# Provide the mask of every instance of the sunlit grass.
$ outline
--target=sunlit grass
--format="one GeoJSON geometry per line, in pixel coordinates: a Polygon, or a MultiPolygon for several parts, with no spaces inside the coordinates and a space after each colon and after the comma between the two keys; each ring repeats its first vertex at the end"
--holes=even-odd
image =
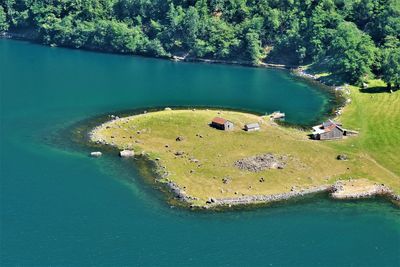
{"type": "Polygon", "coordinates": [[[289,192],[293,186],[300,188],[306,188],[329,184],[339,179],[358,178],[365,178],[375,182],[387,184],[397,192],[400,192],[399,171],[399,158],[396,153],[399,148],[399,95],[377,94],[374,101],[370,102],[370,95],[359,92],[353,87],[353,101],[341,119],[346,127],[360,130],[360,136],[338,141],[321,142],[310,140],[305,132],[272,124],[267,119],[249,114],[227,111],[220,114],[212,110],[183,110],[163,111],[139,115],[111,122],[97,131],[97,135],[121,148],[133,148],[138,152],[150,153],[150,157],[159,161],[169,172],[168,178],[178,184],[190,195],[199,198],[201,203],[211,197],[219,198],[261,194],[271,194],[289,192]],[[289,157],[286,169],[280,170],[267,170],[256,173],[237,169],[232,165],[238,159],[268,152],[289,157]],[[217,115],[235,122],[235,130],[227,132],[211,128],[208,124],[217,115]],[[244,123],[261,122],[261,130],[257,132],[246,132],[242,130],[244,123]],[[350,161],[337,161],[336,156],[341,153],[349,153],[350,161]],[[232,181],[226,185],[221,181],[225,177],[229,177],[232,181]],[[185,153],[183,157],[174,155],[178,150],[185,153]],[[185,139],[180,142],[175,140],[178,135],[185,139]],[[262,176],[266,182],[259,181],[262,176]],[[200,161],[196,164],[193,159],[200,161]],[[391,115],[384,115],[389,111],[391,115]],[[369,113],[374,114],[367,118],[369,113]]]}

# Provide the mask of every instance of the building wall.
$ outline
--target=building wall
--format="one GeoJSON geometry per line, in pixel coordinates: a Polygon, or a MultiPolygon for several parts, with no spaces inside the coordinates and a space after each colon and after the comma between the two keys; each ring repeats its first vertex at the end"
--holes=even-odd
{"type": "Polygon", "coordinates": [[[336,128],[335,127],[332,131],[320,134],[320,140],[339,139],[343,138],[343,132],[336,128]]]}
{"type": "Polygon", "coordinates": [[[217,129],[224,130],[225,126],[224,128],[224,125],[218,124],[213,122],[212,121],[211,126],[217,129]]]}
{"type": "Polygon", "coordinates": [[[232,130],[234,126],[232,122],[227,121],[224,126],[225,130],[232,130]]]}

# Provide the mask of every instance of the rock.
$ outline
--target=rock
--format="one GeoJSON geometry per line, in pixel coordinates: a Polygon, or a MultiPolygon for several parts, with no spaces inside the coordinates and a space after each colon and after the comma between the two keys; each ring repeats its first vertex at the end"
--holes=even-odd
{"type": "Polygon", "coordinates": [[[120,157],[133,157],[135,154],[133,150],[123,150],[119,152],[120,157]]]}
{"type": "Polygon", "coordinates": [[[167,111],[171,111],[172,109],[168,107],[167,107],[163,110],[167,111]]]}
{"type": "Polygon", "coordinates": [[[102,152],[96,151],[95,152],[91,152],[90,155],[92,157],[101,157],[102,156],[102,152]]]}
{"type": "Polygon", "coordinates": [[[222,177],[222,182],[225,184],[229,184],[231,182],[231,178],[229,177],[224,177],[223,179],[222,177]]]}
{"type": "Polygon", "coordinates": [[[260,183],[265,182],[264,176],[263,178],[262,176],[259,180],[260,183]]]}
{"type": "Polygon", "coordinates": [[[285,156],[278,156],[270,153],[266,153],[268,154],[259,155],[246,158],[238,160],[234,163],[234,166],[242,170],[245,170],[253,172],[257,172],[262,171],[266,169],[283,169],[286,165],[287,157],[285,156]]]}
{"type": "Polygon", "coordinates": [[[184,137],[182,136],[178,136],[176,139],[177,142],[183,141],[184,139],[184,137]]]}
{"type": "Polygon", "coordinates": [[[337,160],[348,160],[348,156],[345,154],[340,154],[337,156],[337,160]]]}
{"type": "Polygon", "coordinates": [[[194,163],[199,163],[199,160],[195,158],[190,159],[190,161],[194,163]]]}
{"type": "Polygon", "coordinates": [[[169,145],[167,144],[166,143],[165,148],[169,148],[169,145]]]}
{"type": "Polygon", "coordinates": [[[179,156],[184,155],[184,151],[176,151],[174,154],[177,156],[179,156]]]}

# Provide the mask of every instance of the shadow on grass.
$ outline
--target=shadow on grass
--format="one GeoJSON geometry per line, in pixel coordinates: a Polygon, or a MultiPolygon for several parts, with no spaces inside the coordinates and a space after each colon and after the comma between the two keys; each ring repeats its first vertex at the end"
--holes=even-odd
{"type": "Polygon", "coordinates": [[[388,87],[376,86],[378,87],[374,87],[364,88],[360,89],[360,92],[363,93],[373,94],[384,93],[391,93],[390,89],[386,88],[388,87]]]}

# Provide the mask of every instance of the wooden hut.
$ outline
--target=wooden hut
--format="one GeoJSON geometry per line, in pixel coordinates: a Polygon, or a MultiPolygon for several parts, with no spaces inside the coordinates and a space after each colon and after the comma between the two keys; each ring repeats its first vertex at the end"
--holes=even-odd
{"type": "Polygon", "coordinates": [[[212,120],[211,125],[211,126],[217,129],[228,131],[226,130],[233,130],[234,126],[234,124],[230,121],[223,118],[217,117],[216,117],[212,120]]]}
{"type": "Polygon", "coordinates": [[[324,122],[320,125],[314,126],[313,128],[312,135],[313,139],[318,140],[326,140],[341,139],[347,134],[347,130],[343,128],[342,129],[342,124],[339,123],[331,120],[327,120],[329,121],[324,122]]]}
{"type": "Polygon", "coordinates": [[[248,123],[250,124],[247,124],[244,126],[244,130],[247,131],[256,131],[260,130],[260,126],[259,123],[248,123]]]}

